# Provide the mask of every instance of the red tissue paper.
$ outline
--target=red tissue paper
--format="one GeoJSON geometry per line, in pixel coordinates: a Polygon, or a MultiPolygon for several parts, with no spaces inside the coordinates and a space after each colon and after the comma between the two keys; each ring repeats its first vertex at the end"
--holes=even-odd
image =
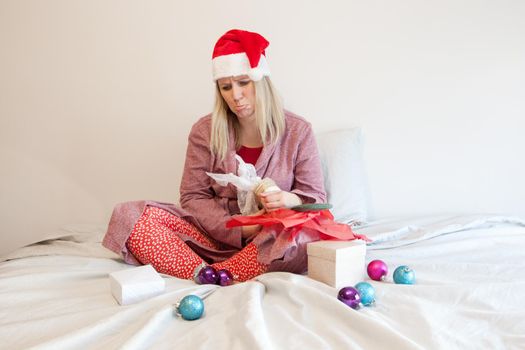
{"type": "Polygon", "coordinates": [[[315,230],[320,233],[321,239],[328,240],[334,239],[341,240],[346,240],[361,239],[366,241],[370,241],[366,236],[354,233],[348,225],[335,222],[332,214],[328,209],[307,211],[297,211],[290,209],[279,209],[261,215],[251,216],[234,216],[226,223],[226,227],[230,228],[238,226],[253,225],[272,226],[270,225],[281,224],[286,229],[291,229],[290,239],[293,239],[303,228],[315,230]]]}

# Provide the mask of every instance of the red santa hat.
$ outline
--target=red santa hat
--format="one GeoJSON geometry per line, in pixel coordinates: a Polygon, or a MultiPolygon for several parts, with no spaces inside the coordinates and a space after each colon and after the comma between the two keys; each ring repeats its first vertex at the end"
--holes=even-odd
{"type": "Polygon", "coordinates": [[[213,80],[215,81],[221,78],[242,75],[248,75],[253,81],[259,81],[264,76],[270,76],[270,71],[265,56],[265,50],[270,43],[263,37],[257,33],[235,29],[227,32],[219,38],[214,48],[212,58],[213,80]]]}

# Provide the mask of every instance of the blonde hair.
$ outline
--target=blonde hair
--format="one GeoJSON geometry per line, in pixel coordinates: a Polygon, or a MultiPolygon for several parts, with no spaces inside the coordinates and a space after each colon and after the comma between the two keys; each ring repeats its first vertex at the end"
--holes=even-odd
{"type": "MultiPolygon", "coordinates": [[[[256,120],[261,139],[265,145],[274,143],[284,134],[285,124],[284,111],[282,102],[269,78],[265,76],[259,81],[255,82],[256,106],[255,110],[256,120]]],[[[216,85],[216,93],[214,109],[212,113],[212,121],[210,146],[212,154],[217,157],[222,161],[225,159],[228,148],[230,137],[234,137],[236,148],[240,148],[239,137],[240,127],[236,116],[230,110],[226,102],[221,95],[218,85],[216,85]],[[230,125],[233,127],[234,135],[229,135],[229,129],[230,125]]]]}

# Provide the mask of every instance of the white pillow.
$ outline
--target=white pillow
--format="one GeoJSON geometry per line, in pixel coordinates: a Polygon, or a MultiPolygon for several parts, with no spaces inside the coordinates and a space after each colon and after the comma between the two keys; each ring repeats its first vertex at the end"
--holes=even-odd
{"type": "Polygon", "coordinates": [[[367,218],[367,197],[368,191],[367,180],[362,151],[362,137],[361,128],[353,128],[321,133],[316,135],[324,177],[328,203],[333,205],[331,211],[334,216],[336,221],[351,224],[358,224],[366,222],[367,218]]]}

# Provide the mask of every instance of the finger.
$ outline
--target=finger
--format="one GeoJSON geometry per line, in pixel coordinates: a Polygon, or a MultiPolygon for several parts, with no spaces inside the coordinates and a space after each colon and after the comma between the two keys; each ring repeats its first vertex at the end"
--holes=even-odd
{"type": "Polygon", "coordinates": [[[265,207],[266,207],[268,211],[269,209],[270,211],[275,210],[281,208],[282,206],[281,200],[280,199],[278,200],[267,202],[265,207]]]}
{"type": "Polygon", "coordinates": [[[266,195],[266,197],[264,199],[268,202],[277,202],[281,200],[282,196],[282,192],[276,192],[266,195]]]}
{"type": "Polygon", "coordinates": [[[264,201],[264,202],[268,204],[277,202],[279,201],[279,197],[274,195],[270,195],[272,196],[268,196],[262,200],[264,201]]]}
{"type": "Polygon", "coordinates": [[[279,190],[275,191],[267,191],[260,194],[258,195],[261,196],[263,198],[265,198],[277,195],[282,194],[282,190],[279,190]]]}

